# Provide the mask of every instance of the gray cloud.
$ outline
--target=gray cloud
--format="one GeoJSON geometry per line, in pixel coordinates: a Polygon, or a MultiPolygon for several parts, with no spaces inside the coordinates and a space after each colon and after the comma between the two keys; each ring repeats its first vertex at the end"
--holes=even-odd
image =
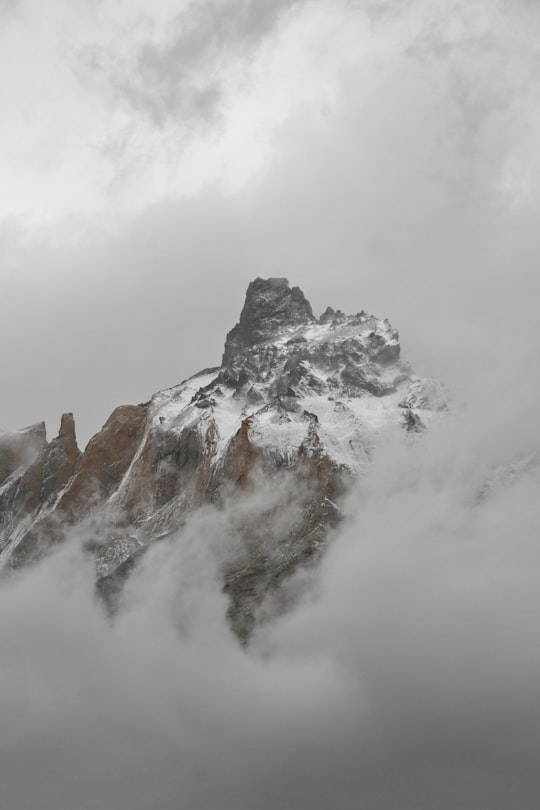
{"type": "MultiPolygon", "coordinates": [[[[64,226],[42,243],[14,221],[3,228],[2,368],[5,390],[0,426],[9,430],[46,417],[52,433],[62,410],[74,410],[83,444],[119,402],[143,402],[154,392],[220,360],[224,336],[236,320],[247,284],[254,276],[285,275],[302,287],[319,313],[328,305],[386,316],[401,330],[403,354],[420,371],[443,378],[459,396],[492,399],[516,395],[522,385],[520,357],[533,369],[539,342],[534,328],[540,284],[535,226],[539,205],[537,143],[540,122],[536,113],[537,54],[525,35],[535,17],[520,7],[509,31],[493,26],[489,49],[458,42],[448,57],[434,46],[418,55],[407,39],[384,57],[365,57],[364,72],[346,71],[331,111],[302,109],[287,120],[275,138],[276,157],[271,172],[238,195],[228,197],[213,190],[181,201],[170,199],[145,210],[114,237],[89,229],[83,242],[65,243],[64,226]],[[498,374],[514,381],[506,387],[496,383],[498,374]]],[[[429,37],[449,39],[441,16],[440,32],[429,37]]]]}
{"type": "MultiPolygon", "coordinates": [[[[450,384],[458,403],[447,421],[413,446],[382,447],[346,507],[346,519],[315,580],[305,576],[293,585],[306,599],[294,612],[264,627],[247,653],[239,650],[224,621],[226,605],[215,579],[222,539],[232,539],[235,512],[200,514],[170,546],[157,547],[131,584],[122,615],[112,626],[93,599],[92,576],[73,547],[0,589],[0,806],[62,810],[173,810],[266,810],[364,806],[370,810],[537,810],[540,795],[538,752],[540,662],[538,652],[538,357],[537,302],[539,297],[537,55],[531,32],[539,22],[536,5],[477,3],[452,5],[452,15],[425,3],[397,7],[394,2],[370,23],[381,47],[343,70],[332,106],[294,110],[274,138],[275,159],[270,172],[233,197],[211,190],[186,200],[169,199],[143,211],[113,236],[89,227],[83,243],[70,239],[70,222],[40,240],[14,220],[1,230],[2,427],[13,428],[45,416],[53,429],[62,410],[73,409],[86,438],[119,402],[137,401],[220,359],[224,335],[236,320],[246,284],[254,276],[285,275],[303,288],[318,313],[328,305],[387,316],[400,328],[404,357],[450,384]],[[479,20],[475,35],[454,34],[457,10],[463,21],[479,20]]],[[[157,74],[174,55],[156,50],[157,74]]],[[[248,47],[260,35],[246,32],[248,47]]]]}
{"type": "Polygon", "coordinates": [[[0,0],[0,15],[7,15],[20,8],[20,0],[0,0]]]}
{"type": "Polygon", "coordinates": [[[218,120],[223,96],[224,65],[238,57],[248,60],[261,41],[271,35],[287,11],[306,4],[309,0],[249,0],[240,3],[235,0],[204,0],[204,2],[190,2],[179,14],[172,16],[165,38],[152,41],[152,17],[147,17],[148,39],[140,42],[135,51],[127,54],[125,59],[97,45],[88,47],[80,54],[81,62],[88,70],[104,76],[118,101],[129,104],[138,113],[150,117],[155,124],[162,125],[169,119],[181,116],[189,126],[208,125],[218,120]]]}
{"type": "Polygon", "coordinates": [[[335,537],[318,573],[303,578],[304,601],[294,612],[264,626],[248,651],[239,648],[224,623],[226,604],[216,577],[223,555],[235,551],[238,522],[261,507],[250,495],[244,504],[231,501],[223,511],[203,510],[169,544],[157,545],[130,584],[121,613],[111,625],[92,593],[92,573],[80,558],[76,542],[39,567],[3,585],[0,591],[0,637],[3,653],[0,675],[0,800],[13,810],[36,806],[58,810],[71,808],[228,810],[325,807],[424,808],[479,810],[534,809],[538,804],[539,656],[535,633],[538,604],[538,498],[540,446],[535,437],[535,404],[525,397],[516,408],[487,412],[475,405],[459,410],[417,443],[381,446],[368,473],[351,494],[341,532],[335,537]],[[528,437],[527,463],[515,466],[528,437]]]}

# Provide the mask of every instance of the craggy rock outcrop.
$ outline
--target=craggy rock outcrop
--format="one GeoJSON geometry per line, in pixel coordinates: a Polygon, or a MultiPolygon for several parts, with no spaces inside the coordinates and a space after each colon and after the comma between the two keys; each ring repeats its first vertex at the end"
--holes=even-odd
{"type": "Polygon", "coordinates": [[[41,500],[46,502],[50,497],[58,494],[72,477],[76,468],[81,454],[76,441],[74,417],[70,412],[62,415],[59,434],[49,445],[45,454],[43,469],[43,479],[41,493],[41,500]]]}
{"type": "Polygon", "coordinates": [[[227,335],[222,363],[223,366],[229,366],[240,353],[249,348],[275,337],[285,328],[309,324],[315,321],[311,307],[300,288],[296,287],[290,288],[286,278],[274,278],[266,279],[258,278],[249,284],[244,305],[238,323],[227,335]]]}
{"type": "Polygon", "coordinates": [[[147,411],[144,405],[132,406],[119,406],[115,409],[99,433],[92,438],[81,457],[73,479],[60,500],[58,507],[73,521],[86,512],[90,507],[104,503],[115,491],[121,483],[139,447],[145,429],[147,411]]]}
{"type": "Polygon", "coordinates": [[[144,406],[124,406],[115,410],[100,433],[93,437],[82,455],[76,444],[73,415],[63,415],[58,437],[44,447],[36,461],[28,467],[14,487],[12,503],[16,503],[18,507],[16,518],[19,523],[23,515],[33,511],[37,512],[36,518],[24,533],[15,523],[15,535],[12,539],[13,548],[9,560],[11,568],[18,568],[42,556],[49,546],[63,539],[66,527],[80,521],[90,509],[103,505],[120,483],[139,445],[144,428],[146,413],[144,406]]]}
{"type": "Polygon", "coordinates": [[[28,466],[37,456],[46,444],[46,434],[45,423],[42,422],[13,434],[0,433],[0,486],[4,484],[11,475],[20,468],[28,466]]]}
{"type": "MultiPolygon", "coordinates": [[[[52,512],[64,488],[72,478],[80,458],[80,453],[76,441],[73,414],[63,414],[58,436],[49,443],[46,442],[44,424],[31,429],[31,434],[21,457],[22,463],[4,483],[0,489],[0,550],[11,546],[10,563],[11,567],[19,567],[34,558],[40,532],[37,527],[46,523],[46,516],[52,512]]],[[[5,436],[5,442],[9,445],[9,439],[5,436]]],[[[13,434],[16,440],[19,434],[13,434]]]]}
{"type": "Polygon", "coordinates": [[[59,436],[47,443],[43,424],[12,435],[0,435],[0,554],[5,569],[19,568],[40,558],[51,546],[84,529],[85,547],[95,560],[98,591],[113,611],[125,579],[150,546],[161,539],[175,537],[190,514],[203,504],[231,508],[257,493],[252,510],[238,509],[237,547],[222,571],[224,589],[230,597],[229,620],[238,637],[246,642],[257,620],[267,611],[285,609],[283,583],[299,565],[315,563],[324,548],[328,531],[339,522],[339,502],[352,476],[360,474],[369,460],[372,447],[384,436],[413,436],[446,407],[443,391],[434,381],[418,379],[400,359],[399,335],[390,323],[362,311],[352,316],[328,307],[318,321],[301,290],[282,278],[258,279],[249,285],[239,321],[227,336],[222,366],[205,370],[175,387],[158,393],[145,405],[118,407],[81,454],[77,446],[72,415],[63,415],[59,436]]]}
{"type": "Polygon", "coordinates": [[[290,608],[280,587],[300,565],[316,563],[323,551],[327,533],[339,523],[339,509],[337,505],[346,490],[346,478],[323,452],[314,451],[309,445],[299,449],[298,463],[294,471],[288,493],[273,509],[258,517],[257,529],[253,522],[244,529],[251,540],[246,555],[225,571],[225,590],[230,598],[228,617],[234,631],[242,642],[247,642],[258,618],[264,615],[264,606],[270,604],[272,614],[290,608]],[[278,512],[287,514],[287,526],[281,531],[274,529],[279,521],[278,512]]]}

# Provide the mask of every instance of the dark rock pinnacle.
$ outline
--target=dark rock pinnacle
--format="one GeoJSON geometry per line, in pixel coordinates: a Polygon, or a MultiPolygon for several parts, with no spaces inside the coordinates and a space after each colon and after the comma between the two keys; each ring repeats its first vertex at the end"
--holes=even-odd
{"type": "Polygon", "coordinates": [[[222,363],[225,367],[231,365],[236,356],[246,349],[276,337],[284,329],[315,322],[311,306],[298,286],[290,288],[288,280],[284,278],[272,278],[266,279],[258,278],[249,284],[244,305],[238,323],[227,335],[222,363]]]}

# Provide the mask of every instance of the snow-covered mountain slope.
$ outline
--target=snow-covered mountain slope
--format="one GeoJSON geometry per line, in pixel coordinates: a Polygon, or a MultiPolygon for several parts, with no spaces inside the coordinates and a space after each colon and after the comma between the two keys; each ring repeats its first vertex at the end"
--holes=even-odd
{"type": "Polygon", "coordinates": [[[30,432],[31,442],[0,436],[0,513],[2,517],[0,548],[5,567],[18,568],[40,557],[51,544],[62,540],[74,527],[93,526],[89,549],[96,561],[99,590],[113,607],[118,588],[140,554],[158,539],[171,536],[194,509],[206,503],[216,504],[254,487],[279,489],[278,481],[288,481],[279,498],[263,497],[238,530],[246,539],[243,552],[223,569],[224,585],[231,597],[231,621],[241,638],[248,635],[259,604],[295,566],[320,551],[329,527],[338,520],[338,502],[349,478],[362,471],[376,442],[400,440],[405,432],[420,432],[447,407],[443,389],[436,381],[416,378],[407,363],[401,362],[398,332],[388,323],[362,311],[352,316],[328,308],[317,320],[301,290],[282,278],[257,279],[249,285],[238,324],[228,333],[221,366],[205,370],[177,386],[157,393],[147,404],[117,408],[100,433],[93,437],[82,455],[76,446],[72,418],[64,416],[59,437],[48,444],[38,428],[30,432]],[[287,520],[277,520],[277,514],[287,514],[287,520]],[[17,455],[13,447],[26,448],[17,455]]]}
{"type": "Polygon", "coordinates": [[[360,470],[372,445],[380,434],[398,426],[411,427],[404,412],[412,410],[419,426],[430,422],[432,415],[447,408],[443,389],[437,381],[414,377],[408,364],[400,360],[399,335],[387,319],[381,320],[363,312],[350,316],[329,309],[316,321],[299,288],[290,289],[286,279],[258,279],[250,284],[239,324],[228,334],[222,367],[204,371],[178,386],[155,395],[149,406],[149,417],[154,429],[176,433],[197,424],[203,432],[210,428],[215,446],[213,451],[214,463],[218,463],[242,421],[246,419],[251,444],[280,463],[293,463],[300,447],[309,439],[337,465],[352,471],[360,470]],[[254,310],[258,316],[255,329],[250,330],[254,310]],[[271,318],[277,310],[279,317],[271,318]]]}

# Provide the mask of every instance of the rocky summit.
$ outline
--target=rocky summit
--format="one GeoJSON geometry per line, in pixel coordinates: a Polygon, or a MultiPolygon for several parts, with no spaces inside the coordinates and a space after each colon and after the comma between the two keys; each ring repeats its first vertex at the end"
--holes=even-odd
{"type": "Polygon", "coordinates": [[[0,558],[4,573],[37,562],[55,545],[81,535],[96,567],[96,587],[112,613],[118,608],[124,582],[145,552],[157,542],[181,542],[183,525],[194,511],[207,505],[217,510],[232,506],[238,543],[223,558],[220,573],[223,587],[229,597],[229,620],[238,637],[246,642],[256,622],[273,611],[285,609],[282,585],[300,565],[313,564],[324,548],[329,530],[339,522],[340,501],[351,481],[366,469],[374,446],[382,440],[396,440],[423,431],[446,405],[441,387],[436,381],[418,378],[400,356],[399,332],[387,321],[362,311],[350,316],[330,307],[317,319],[302,291],[283,278],[257,279],[250,283],[238,322],[227,335],[221,366],[205,370],[174,387],[155,394],[148,403],[118,407],[81,454],[76,444],[73,416],[63,415],[59,435],[48,443],[43,423],[12,434],[0,434],[0,558]]]}

